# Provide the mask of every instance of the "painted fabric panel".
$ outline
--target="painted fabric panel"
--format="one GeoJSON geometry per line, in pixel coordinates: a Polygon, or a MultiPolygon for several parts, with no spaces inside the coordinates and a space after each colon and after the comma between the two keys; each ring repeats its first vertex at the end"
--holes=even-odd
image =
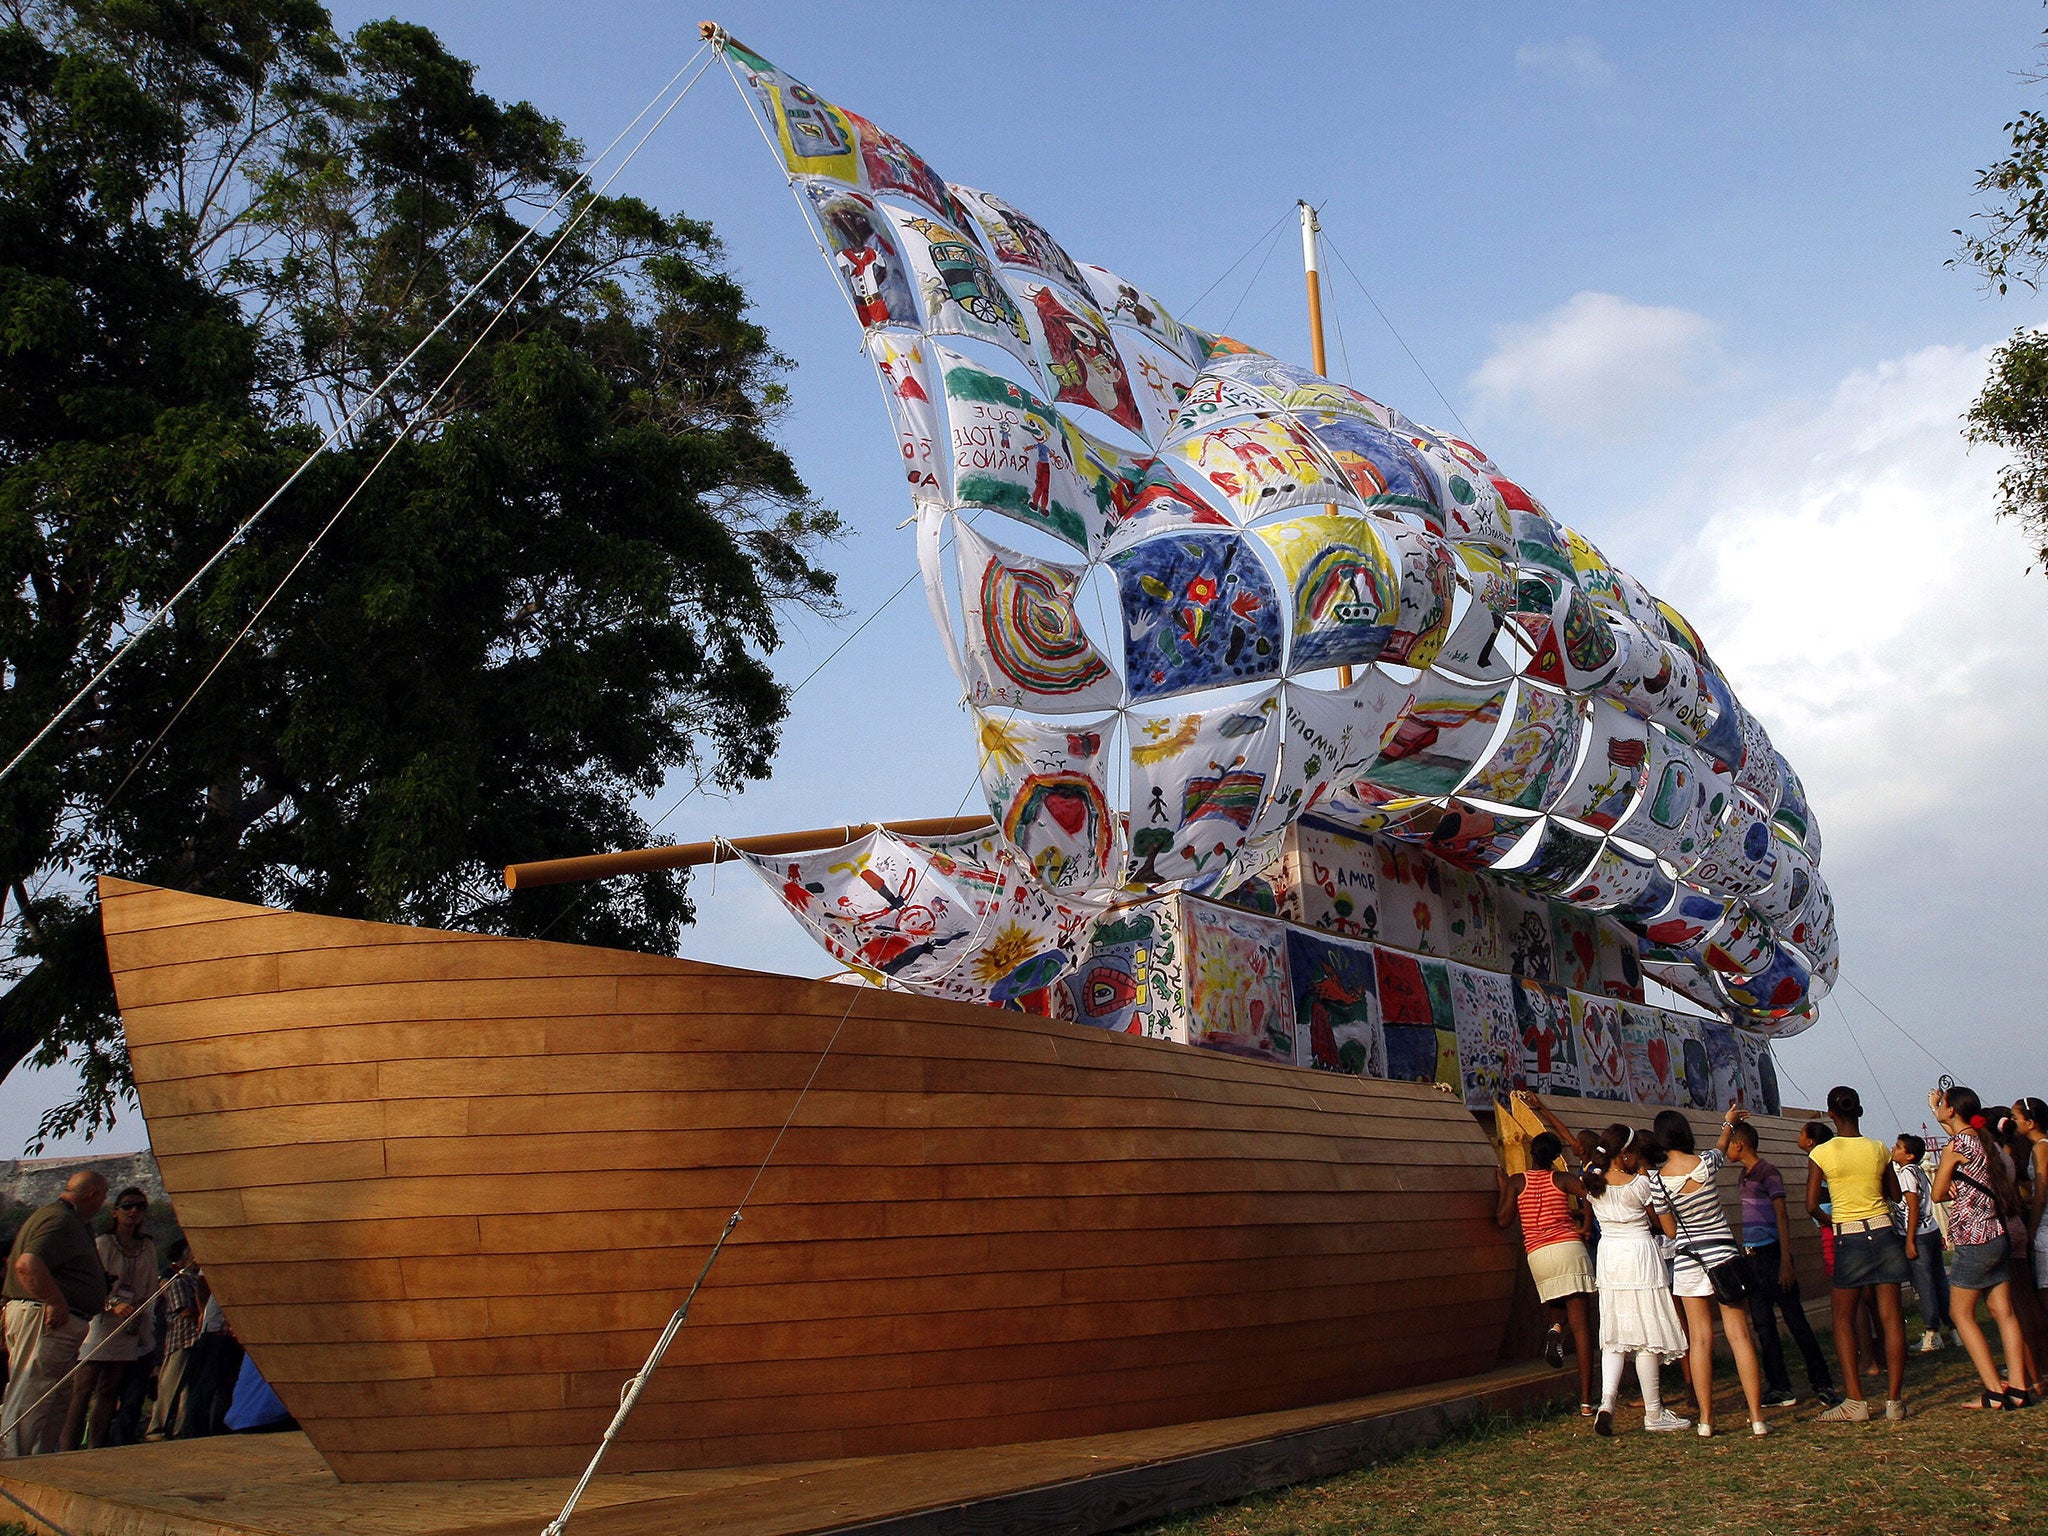
{"type": "Polygon", "coordinates": [[[1085,570],[1033,559],[982,538],[962,522],[954,531],[964,622],[969,702],[984,709],[1004,705],[1040,713],[1076,713],[1116,707],[1122,700],[1122,683],[1081,625],[1073,600],[1085,570]]]}
{"type": "Polygon", "coordinates": [[[1475,544],[1454,545],[1454,556],[1470,598],[1432,665],[1467,681],[1503,681],[1520,671],[1524,658],[1520,631],[1504,623],[1515,597],[1514,573],[1490,551],[1475,544]]]}
{"type": "Polygon", "coordinates": [[[922,508],[947,505],[947,493],[943,477],[949,465],[940,445],[946,441],[934,401],[929,344],[917,334],[879,330],[868,333],[867,348],[882,384],[904,463],[905,478],[914,501],[922,508]]]}
{"type": "Polygon", "coordinates": [[[1503,879],[1532,894],[1545,897],[1557,896],[1581,884],[1602,848],[1601,839],[1576,831],[1560,821],[1548,820],[1526,858],[1511,867],[1501,867],[1498,872],[1503,879]]]}
{"type": "Polygon", "coordinates": [[[1511,995],[1518,1040],[1518,1085],[1546,1096],[1583,1096],[1578,1050],[1567,993],[1562,988],[1527,978],[1513,978],[1511,995]]]}
{"type": "Polygon", "coordinates": [[[1584,1097],[1625,1102],[1629,1096],[1627,1060],[1622,1036],[1620,1005],[1613,1000],[1574,993],[1568,999],[1581,1068],[1582,1089],[1584,1097]]]}
{"type": "Polygon", "coordinates": [[[1659,1010],[1623,1003],[1620,1014],[1630,1096],[1635,1102],[1654,1105],[1675,1105],[1681,1100],[1672,1039],[1659,1010]]]}
{"type": "Polygon", "coordinates": [[[1112,1032],[1143,1033],[1153,951],[1158,941],[1156,926],[1161,919],[1149,905],[1123,909],[1093,923],[1074,968],[1059,983],[1062,998],[1055,1016],[1112,1032]]]}
{"type": "Polygon", "coordinates": [[[1501,554],[1510,550],[1514,544],[1502,502],[1490,479],[1462,463],[1439,436],[1405,421],[1395,421],[1394,428],[1412,446],[1435,484],[1437,506],[1447,534],[1452,538],[1476,543],[1501,554]]]}
{"type": "Polygon", "coordinates": [[[1751,974],[1721,977],[1721,985],[1730,1002],[1747,1013],[1775,1019],[1799,1011],[1807,1005],[1813,982],[1812,970],[1797,953],[1781,944],[1773,944],[1764,964],[1751,974]]]}
{"type": "Polygon", "coordinates": [[[1517,686],[1515,703],[1508,727],[1491,755],[1462,786],[1464,796],[1530,811],[1545,810],[1566,791],[1578,754],[1584,725],[1580,703],[1574,697],[1524,682],[1517,686]]]}
{"type": "Polygon", "coordinates": [[[1442,890],[1445,913],[1446,952],[1451,959],[1482,970],[1504,971],[1506,961],[1494,884],[1478,875],[1449,865],[1442,872],[1442,890]]]}
{"type": "Polygon", "coordinates": [[[977,244],[958,227],[923,214],[887,207],[885,211],[908,264],[912,282],[923,311],[923,329],[933,333],[963,335],[998,346],[1032,369],[1039,367],[1038,355],[1019,306],[977,244]]]}
{"type": "Polygon", "coordinates": [[[1101,889],[1113,881],[1117,872],[1118,819],[1110,807],[1107,789],[1108,754],[1116,721],[1114,714],[1091,722],[1044,722],[1003,714],[977,711],[981,781],[992,815],[1006,838],[1018,848],[1040,882],[1052,892],[1080,894],[1101,889]]]}
{"type": "Polygon", "coordinates": [[[933,869],[967,900],[978,924],[970,957],[951,972],[919,987],[936,995],[1044,1015],[1052,1013],[1051,987],[1071,969],[1069,929],[1086,921],[1061,912],[1032,877],[1014,849],[993,830],[941,838],[898,838],[913,849],[921,850],[933,869]]]}
{"type": "Polygon", "coordinates": [[[1294,422],[1314,438],[1343,473],[1362,506],[1370,510],[1388,512],[1414,511],[1438,534],[1445,528],[1436,500],[1436,487],[1414,446],[1367,416],[1347,411],[1318,410],[1295,414],[1294,422]]]}
{"type": "Polygon", "coordinates": [[[865,184],[855,126],[849,114],[813,93],[810,89],[757,54],[731,42],[727,52],[747,73],[747,82],[773,129],[788,172],[794,176],[820,175],[857,187],[865,184]]]}
{"type": "Polygon", "coordinates": [[[942,374],[950,424],[954,497],[962,504],[987,508],[1039,529],[1078,549],[1090,549],[1093,501],[1076,472],[1064,428],[1055,411],[1023,385],[983,369],[941,345],[932,344],[942,374]]]}
{"type": "Polygon", "coordinates": [[[1548,902],[1502,885],[1495,894],[1509,971],[1513,974],[1535,980],[1550,981],[1554,974],[1554,942],[1548,902]]]}
{"type": "Polygon", "coordinates": [[[1361,777],[1383,787],[1418,795],[1446,795],[1452,792],[1485,754],[1499,726],[1506,690],[1498,686],[1466,685],[1425,674],[1379,755],[1361,777]]]}
{"type": "Polygon", "coordinates": [[[1449,544],[1439,536],[1403,525],[1391,525],[1401,570],[1399,609],[1394,628],[1379,656],[1381,661],[1419,668],[1427,668],[1438,658],[1450,634],[1458,573],[1449,544]]]}
{"type": "Polygon", "coordinates": [[[1287,929],[1275,921],[1203,901],[1182,902],[1194,1043],[1235,1054],[1291,1065],[1296,1063],[1294,997],[1288,967],[1287,929]]]}
{"type": "Polygon", "coordinates": [[[1676,1086],[1679,1091],[1678,1107],[1706,1110],[1714,1108],[1714,1086],[1706,1042],[1702,1027],[1707,1021],[1695,1015],[1669,1010],[1659,1010],[1672,1040],[1677,1063],[1676,1086]]]}
{"type": "Polygon", "coordinates": [[[1290,683],[1282,689],[1286,732],[1272,795],[1258,825],[1261,831],[1279,827],[1320,806],[1334,786],[1346,783],[1375,757],[1413,692],[1381,673],[1369,671],[1349,688],[1327,691],[1290,683]]]}
{"type": "Polygon", "coordinates": [[[1377,885],[1381,910],[1380,938],[1383,943],[1419,954],[1440,955],[1445,952],[1447,917],[1443,906],[1440,874],[1442,866],[1413,847],[1389,838],[1374,842],[1378,863],[1377,885]]]}
{"type": "Polygon", "coordinates": [[[1607,997],[1638,1001],[1643,1000],[1644,990],[1637,941],[1634,935],[1611,918],[1597,917],[1596,921],[1598,952],[1597,992],[1607,997]]]}
{"type": "Polygon", "coordinates": [[[1726,900],[1681,885],[1676,888],[1671,905],[1642,924],[1642,933],[1647,944],[1673,950],[1684,950],[1700,942],[1726,920],[1729,908],[1726,900]]]}
{"type": "Polygon", "coordinates": [[[1550,912],[1553,941],[1553,980],[1572,992],[1597,993],[1602,991],[1599,980],[1599,942],[1597,921],[1592,914],[1562,903],[1551,903],[1550,912]]]}
{"type": "Polygon", "coordinates": [[[1090,303],[1051,284],[1021,280],[1013,288],[1038,351],[1043,373],[1050,379],[1056,400],[1063,405],[1084,406],[1098,411],[1137,434],[1144,426],[1127,368],[1105,318],[1090,303]]]}
{"type": "Polygon", "coordinates": [[[1378,860],[1372,843],[1310,821],[1299,823],[1294,832],[1299,921],[1312,929],[1364,940],[1378,939],[1380,932],[1377,878],[1378,860]]]}
{"type": "Polygon", "coordinates": [[[1519,1073],[1520,1038],[1515,1019],[1512,978],[1466,965],[1452,964],[1448,969],[1464,1101],[1469,1110],[1489,1110],[1515,1086],[1519,1073]]]}
{"type": "Polygon", "coordinates": [[[1461,1087],[1450,980],[1447,967],[1439,960],[1420,960],[1397,949],[1377,948],[1375,962],[1379,978],[1382,1027],[1387,1049],[1387,1076],[1395,1080],[1443,1082],[1455,1089],[1461,1087]]]}
{"type": "MultiPolygon", "coordinates": [[[[1094,475],[1098,504],[1106,493],[1111,513],[1096,552],[1106,558],[1155,535],[1233,526],[1227,517],[1177,478],[1169,464],[1158,456],[1129,456],[1088,438],[1092,450],[1079,466],[1085,481],[1094,475]]],[[[1069,438],[1087,436],[1069,424],[1069,438]]]]}
{"type": "Polygon", "coordinates": [[[920,327],[925,318],[911,284],[911,267],[889,220],[872,199],[837,182],[818,178],[803,178],[798,184],[815,214],[832,257],[833,267],[863,327],[890,325],[920,327]]]}
{"type": "Polygon", "coordinates": [[[1374,1077],[1387,1076],[1385,1046],[1380,1022],[1373,946],[1289,929],[1286,934],[1288,971],[1295,1001],[1295,1034],[1302,1064],[1319,1070],[1374,1077]]]}
{"type": "Polygon", "coordinates": [[[1699,813],[1704,763],[1695,751],[1660,730],[1648,733],[1648,760],[1644,789],[1634,808],[1612,830],[1618,836],[1683,865],[1691,863],[1700,843],[1695,824],[1699,813]]]}
{"type": "Polygon", "coordinates": [[[1282,631],[1277,591],[1251,543],[1236,533],[1196,532],[1151,540],[1110,556],[1107,562],[1116,575],[1125,628],[1125,679],[1131,701],[1142,701],[1277,675],[1281,671],[1282,631]]]}
{"type": "Polygon", "coordinates": [[[1715,1020],[1704,1020],[1699,1027],[1705,1044],[1709,1065],[1711,1098],[1708,1107],[1721,1109],[1738,1102],[1743,1090],[1743,1075],[1740,1050],[1733,1030],[1715,1020]]]}
{"type": "Polygon", "coordinates": [[[1317,513],[1264,525],[1255,531],[1273,554],[1289,594],[1292,613],[1291,673],[1344,665],[1369,665],[1384,651],[1400,612],[1401,574],[1374,523],[1368,518],[1317,513]]]}
{"type": "Polygon", "coordinates": [[[1743,794],[1733,796],[1725,817],[1701,847],[1699,860],[1687,873],[1688,879],[1706,888],[1728,894],[1746,894],[1766,888],[1775,872],[1776,852],[1767,811],[1743,794]]]}
{"type": "Polygon", "coordinates": [[[1194,382],[1196,370],[1168,348],[1128,328],[1112,328],[1142,420],[1140,434],[1149,443],[1161,443],[1170,432],[1194,382]]]}
{"type": "Polygon", "coordinates": [[[1112,323],[1133,328],[1195,367],[1201,366],[1207,349],[1153,297],[1101,266],[1082,264],[1081,269],[1089,296],[1112,323]]]}
{"type": "Polygon", "coordinates": [[[923,987],[944,982],[970,960],[986,925],[956,888],[939,875],[922,852],[879,830],[851,843],[811,853],[774,856],[741,855],[820,945],[842,963],[880,984],[892,981],[923,987]]]}
{"type": "Polygon", "coordinates": [[[1576,772],[1549,809],[1555,813],[1603,831],[1613,831],[1627,817],[1649,774],[1649,727],[1621,707],[1605,700],[1593,700],[1588,704],[1586,747],[1576,772]]]}
{"type": "Polygon", "coordinates": [[[1130,715],[1127,725],[1130,739],[1130,883],[1148,889],[1173,881],[1213,882],[1225,873],[1230,857],[1246,842],[1274,775],[1283,729],[1277,688],[1242,702],[1179,715],[1130,715]]]}
{"type": "Polygon", "coordinates": [[[1530,831],[1535,820],[1453,797],[1441,802],[1429,802],[1400,817],[1384,829],[1384,836],[1423,847],[1439,862],[1464,870],[1482,870],[1496,867],[1530,831]]]}
{"type": "Polygon", "coordinates": [[[1163,453],[1180,458],[1200,478],[1210,484],[1242,521],[1298,506],[1353,502],[1349,481],[1324,456],[1312,437],[1279,417],[1250,417],[1182,436],[1178,424],[1204,398],[1201,379],[1188,396],[1174,433],[1161,444],[1163,453]]]}
{"type": "Polygon", "coordinates": [[[1078,292],[1086,292],[1086,280],[1076,264],[1052,235],[1041,225],[1013,205],[992,194],[953,183],[949,190],[974,216],[986,236],[988,250],[1002,266],[1026,272],[1078,292]]]}

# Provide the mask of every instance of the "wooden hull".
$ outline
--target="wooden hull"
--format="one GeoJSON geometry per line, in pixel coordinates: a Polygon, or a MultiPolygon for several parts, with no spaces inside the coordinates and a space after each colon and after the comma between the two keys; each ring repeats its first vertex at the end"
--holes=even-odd
{"type": "Polygon", "coordinates": [[[674,1347],[606,1464],[611,1470],[672,1469],[977,1446],[1104,1432],[1306,1405],[1489,1369],[1500,1351],[1520,1264],[1519,1247],[1492,1226],[1494,1152],[1470,1113],[1430,1087],[1331,1077],[978,1008],[641,954],[387,926],[262,909],[105,879],[103,917],[139,1095],[167,1188],[240,1337],[339,1477],[355,1480],[548,1476],[579,1471],[608,1423],[620,1389],[687,1288],[843,1018],[844,1024],[674,1347]]]}

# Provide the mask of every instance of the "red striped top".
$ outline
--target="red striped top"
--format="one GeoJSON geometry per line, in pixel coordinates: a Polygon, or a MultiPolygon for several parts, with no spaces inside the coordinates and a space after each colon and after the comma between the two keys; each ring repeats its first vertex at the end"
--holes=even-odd
{"type": "Polygon", "coordinates": [[[1517,1199],[1525,1250],[1530,1252],[1562,1242],[1581,1240],[1581,1233],[1568,1208],[1566,1193],[1557,1186],[1551,1169],[1532,1168],[1526,1173],[1524,1187],[1517,1199]]]}

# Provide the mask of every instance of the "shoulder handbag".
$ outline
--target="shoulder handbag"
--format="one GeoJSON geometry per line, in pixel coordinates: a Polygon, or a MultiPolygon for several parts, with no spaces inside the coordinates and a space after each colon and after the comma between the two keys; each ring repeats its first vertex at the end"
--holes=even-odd
{"type": "Polygon", "coordinates": [[[1662,1175],[1654,1175],[1658,1188],[1682,1236],[1675,1250],[1705,1271],[1717,1300],[1724,1306],[1743,1305],[1756,1288],[1755,1274],[1748,1256],[1740,1251],[1719,1264],[1708,1266],[1701,1254],[1684,1239],[1687,1229],[1662,1175]]]}

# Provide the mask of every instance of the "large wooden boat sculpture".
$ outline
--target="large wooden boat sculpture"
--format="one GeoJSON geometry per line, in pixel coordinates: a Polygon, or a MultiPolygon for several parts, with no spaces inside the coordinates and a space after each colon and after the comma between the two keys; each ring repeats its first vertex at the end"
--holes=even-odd
{"type": "MultiPolygon", "coordinates": [[[[644,954],[341,921],[102,880],[106,937],[143,1112],[178,1212],[255,1360],[342,1478],[562,1475],[581,1469],[631,1375],[747,1191],[747,1215],[607,1465],[644,1470],[988,1445],[1303,1406],[1488,1368],[1503,1347],[1521,1256],[1492,1223],[1495,1095],[1525,1085],[1555,1096],[1575,1124],[1778,1102],[1768,1038],[1806,1027],[1839,962],[1817,831],[1797,778],[1726,684],[1690,624],[1548,514],[1477,449],[1308,370],[1188,327],[994,196],[944,183],[902,142],[828,102],[719,32],[830,251],[885,385],[908,469],[927,593],[975,718],[990,818],[768,839],[739,852],[860,984],[852,987],[644,954]],[[1087,634],[1074,598],[1099,578],[1123,621],[1120,661],[1087,634]],[[994,545],[971,522],[994,515],[1085,566],[994,545]],[[1646,975],[1707,1011],[1650,1006],[1646,975]]],[[[508,883],[599,877],[706,855],[663,849],[514,869],[508,883]]],[[[1764,1118],[1766,1150],[1796,1170],[1790,1125],[1764,1118]]],[[[1303,209],[1313,301],[1316,221],[1303,209]]]]}

